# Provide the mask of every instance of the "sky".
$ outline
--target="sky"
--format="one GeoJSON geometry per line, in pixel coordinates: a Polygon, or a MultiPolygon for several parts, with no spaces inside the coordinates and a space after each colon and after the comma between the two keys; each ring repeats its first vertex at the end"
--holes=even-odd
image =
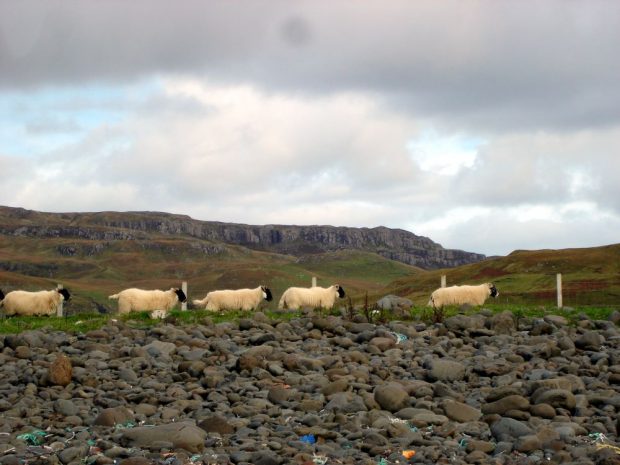
{"type": "Polygon", "coordinates": [[[502,256],[519,249],[590,247],[620,242],[620,33],[620,1],[549,0],[544,2],[445,0],[343,0],[69,1],[0,0],[0,205],[52,212],[158,211],[188,215],[199,220],[255,224],[282,224],[401,228],[432,239],[445,247],[502,256]]]}

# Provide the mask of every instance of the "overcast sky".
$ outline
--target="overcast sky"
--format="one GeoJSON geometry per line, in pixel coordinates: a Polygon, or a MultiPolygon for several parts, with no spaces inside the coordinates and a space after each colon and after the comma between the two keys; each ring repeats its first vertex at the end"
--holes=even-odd
{"type": "Polygon", "coordinates": [[[370,1],[358,0],[258,1],[55,1],[0,0],[0,204],[52,212],[152,210],[191,215],[195,219],[254,224],[326,224],[338,226],[401,228],[428,237],[446,247],[502,256],[516,249],[586,247],[620,242],[620,1],[370,1]]]}

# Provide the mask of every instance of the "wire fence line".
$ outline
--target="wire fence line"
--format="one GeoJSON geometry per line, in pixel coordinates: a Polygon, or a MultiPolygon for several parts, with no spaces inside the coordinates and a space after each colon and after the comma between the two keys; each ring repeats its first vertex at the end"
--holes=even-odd
{"type": "MultiPolygon", "coordinates": [[[[565,280],[560,272],[554,275],[543,275],[537,277],[532,289],[515,291],[499,286],[499,296],[493,301],[500,305],[554,306],[560,309],[566,307],[599,307],[620,306],[620,275],[613,279],[575,279],[571,277],[565,280]]],[[[181,310],[195,309],[192,300],[202,299],[210,292],[217,289],[203,284],[197,287],[193,287],[191,281],[180,281],[173,286],[181,288],[187,297],[187,302],[180,305],[181,310]]],[[[446,287],[448,279],[446,274],[440,277],[440,287],[446,287]]],[[[57,312],[57,316],[61,316],[65,313],[61,304],[57,312]]],[[[316,286],[316,276],[307,285],[316,286]]],[[[57,288],[62,289],[64,284],[58,283],[57,288]]],[[[105,309],[105,305],[97,305],[97,308],[105,309]]],[[[274,301],[278,302],[278,296],[273,295],[274,301]]],[[[428,296],[434,290],[434,288],[428,290],[428,296]]]]}
{"type": "MultiPolygon", "coordinates": [[[[575,279],[570,277],[566,279],[560,272],[556,274],[541,276],[536,283],[535,289],[512,291],[499,288],[499,295],[495,302],[499,304],[516,304],[554,306],[558,308],[571,307],[597,307],[615,305],[620,306],[620,275],[613,280],[593,279],[575,279]]],[[[441,276],[441,287],[446,287],[446,275],[441,276]]]]}

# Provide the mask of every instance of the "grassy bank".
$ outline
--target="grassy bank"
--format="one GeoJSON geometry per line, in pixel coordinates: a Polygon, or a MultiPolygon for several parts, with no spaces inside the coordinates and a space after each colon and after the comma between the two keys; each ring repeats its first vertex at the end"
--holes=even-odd
{"type": "MultiPolygon", "coordinates": [[[[0,334],[16,334],[25,331],[46,328],[73,333],[84,333],[105,326],[111,319],[123,321],[130,326],[144,328],[161,324],[162,320],[152,320],[147,312],[137,312],[126,315],[85,313],[61,317],[13,317],[0,319],[0,334]]],[[[620,309],[612,306],[604,307],[568,307],[564,309],[558,309],[554,307],[496,304],[484,305],[485,309],[495,313],[510,311],[518,318],[541,318],[547,315],[562,315],[572,324],[584,317],[594,320],[607,320],[613,312],[620,309]]],[[[244,318],[252,318],[254,312],[244,312],[240,311],[217,314],[205,310],[177,311],[170,313],[163,323],[176,325],[191,324],[215,324],[226,321],[238,321],[244,318]]],[[[459,313],[472,314],[480,312],[480,308],[465,309],[454,306],[447,307],[441,311],[434,311],[427,307],[413,307],[405,319],[430,323],[444,320],[459,313]]],[[[367,309],[347,312],[347,316],[359,315],[368,316],[374,322],[384,323],[403,318],[401,314],[398,318],[390,312],[367,309]]],[[[291,311],[275,311],[265,310],[266,316],[275,321],[287,321],[300,316],[301,312],[291,311]]],[[[322,315],[326,316],[328,312],[323,312],[322,315]]],[[[339,314],[334,310],[331,314],[339,314]]]]}

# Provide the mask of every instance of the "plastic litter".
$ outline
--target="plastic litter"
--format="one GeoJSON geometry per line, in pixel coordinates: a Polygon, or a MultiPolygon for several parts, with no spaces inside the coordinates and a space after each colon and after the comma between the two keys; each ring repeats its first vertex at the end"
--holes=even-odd
{"type": "Polygon", "coordinates": [[[309,444],[313,444],[316,443],[316,437],[312,434],[308,434],[300,437],[300,439],[301,441],[309,444]]]}
{"type": "Polygon", "coordinates": [[[407,340],[409,338],[405,335],[400,333],[393,332],[392,334],[395,336],[396,340],[396,344],[398,344],[402,342],[407,340]]]}
{"type": "Polygon", "coordinates": [[[383,457],[378,460],[377,465],[388,465],[388,461],[384,458],[383,457]]]}
{"type": "Polygon", "coordinates": [[[123,429],[127,429],[134,428],[135,426],[134,422],[128,421],[125,423],[120,423],[115,425],[115,429],[118,430],[123,429]]]}
{"type": "Polygon", "coordinates": [[[406,459],[410,459],[415,456],[416,452],[415,450],[405,450],[401,452],[403,453],[402,454],[406,459]]]}
{"type": "Polygon", "coordinates": [[[32,445],[42,445],[43,441],[47,434],[43,431],[39,430],[35,430],[30,433],[27,433],[17,436],[17,439],[25,440],[27,444],[32,445]]]}
{"type": "Polygon", "coordinates": [[[314,454],[313,455],[313,463],[314,463],[318,465],[324,465],[326,464],[328,459],[327,458],[326,456],[322,456],[314,454]]]}

